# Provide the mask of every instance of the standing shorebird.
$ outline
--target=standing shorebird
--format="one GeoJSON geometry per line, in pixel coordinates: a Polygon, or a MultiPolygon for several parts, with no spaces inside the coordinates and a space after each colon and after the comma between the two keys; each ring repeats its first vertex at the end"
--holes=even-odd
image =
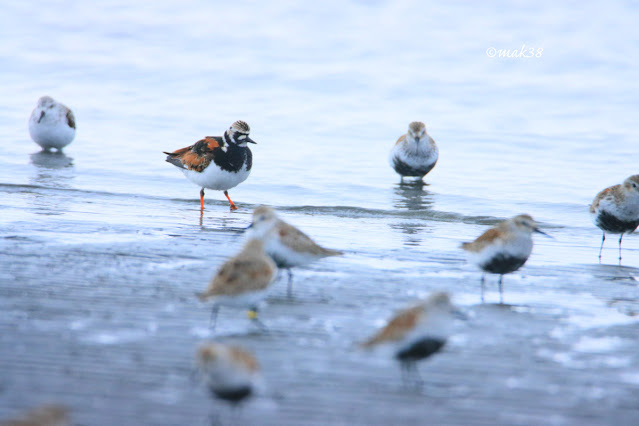
{"type": "Polygon", "coordinates": [[[624,233],[632,233],[639,225],[639,175],[634,175],[627,178],[623,183],[606,188],[597,195],[590,206],[590,215],[595,225],[601,229],[603,233],[599,254],[599,260],[601,263],[602,251],[606,232],[613,234],[620,234],[619,243],[619,263],[621,263],[621,244],[624,233]]]}
{"type": "Polygon", "coordinates": [[[247,179],[252,167],[252,153],[246,144],[255,142],[249,137],[250,129],[249,125],[243,121],[237,121],[221,136],[208,136],[192,145],[172,152],[164,152],[167,156],[166,161],[181,169],[186,177],[201,188],[200,194],[201,210],[204,210],[204,189],[221,190],[229,201],[231,210],[238,209],[228,195],[228,190],[238,185],[247,179]]]}
{"type": "Polygon", "coordinates": [[[344,254],[341,251],[323,248],[300,230],[280,219],[272,208],[261,205],[254,210],[252,223],[250,226],[249,237],[258,239],[264,242],[265,251],[275,262],[279,268],[288,269],[288,281],[287,294],[291,298],[293,276],[291,268],[305,265],[325,257],[334,256],[344,254]]]}
{"type": "Polygon", "coordinates": [[[438,148],[434,140],[427,134],[424,122],[412,122],[409,125],[407,134],[401,136],[397,141],[391,151],[389,160],[391,165],[400,176],[403,183],[403,177],[417,177],[421,179],[435,167],[438,159],[438,148]]]}
{"type": "Polygon", "coordinates": [[[239,347],[217,343],[208,343],[199,347],[196,354],[197,373],[206,384],[214,397],[236,404],[244,400],[253,394],[261,383],[260,367],[258,362],[252,354],[239,347]]]}
{"type": "Polygon", "coordinates": [[[234,257],[226,261],[212,279],[206,291],[196,294],[201,301],[213,300],[213,305],[211,319],[211,328],[215,329],[219,306],[245,307],[249,308],[248,315],[249,319],[261,328],[265,328],[258,318],[258,303],[265,298],[271,283],[275,280],[277,269],[272,259],[264,253],[264,244],[256,239],[252,239],[247,242],[242,250],[234,257]]]}
{"type": "Polygon", "coordinates": [[[432,293],[428,298],[409,308],[401,311],[383,328],[361,346],[365,348],[384,348],[392,354],[400,363],[403,381],[407,383],[410,378],[411,374],[416,374],[419,382],[419,375],[416,368],[416,362],[429,357],[440,351],[444,346],[452,330],[454,316],[465,317],[452,304],[448,295],[443,292],[432,293]]]}
{"type": "Polygon", "coordinates": [[[10,420],[4,420],[0,419],[0,426],[69,426],[73,425],[69,411],[69,410],[66,406],[50,404],[46,404],[34,408],[25,413],[21,417],[10,420]]]}
{"type": "MultiPolygon", "coordinates": [[[[531,253],[533,245],[532,234],[534,232],[549,236],[537,228],[536,222],[526,213],[501,222],[497,226],[486,231],[474,241],[469,243],[463,243],[461,247],[469,253],[470,260],[478,266],[482,271],[491,273],[500,274],[499,283],[500,303],[503,303],[503,292],[502,283],[504,274],[514,272],[524,265],[531,253]]],[[[481,300],[484,301],[484,294],[485,274],[482,274],[481,285],[481,300]]]]}
{"type": "Polygon", "coordinates": [[[63,104],[57,102],[52,98],[48,96],[43,96],[39,100],[29,119],[29,131],[32,139],[46,151],[54,148],[60,151],[66,146],[71,143],[75,136],[76,129],[75,118],[71,110],[63,104]]]}

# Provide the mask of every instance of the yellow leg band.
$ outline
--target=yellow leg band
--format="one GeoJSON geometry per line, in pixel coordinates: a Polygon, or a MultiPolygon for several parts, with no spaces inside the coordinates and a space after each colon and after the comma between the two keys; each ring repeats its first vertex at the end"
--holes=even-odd
{"type": "Polygon", "coordinates": [[[247,313],[248,318],[252,320],[254,320],[258,318],[258,312],[255,310],[249,310],[247,313]]]}

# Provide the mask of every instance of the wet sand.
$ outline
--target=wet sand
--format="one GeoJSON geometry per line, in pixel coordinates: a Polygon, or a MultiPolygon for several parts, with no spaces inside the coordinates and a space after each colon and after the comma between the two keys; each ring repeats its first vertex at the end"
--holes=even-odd
{"type": "MultiPolygon", "coordinates": [[[[639,414],[637,399],[639,355],[637,348],[637,268],[595,264],[550,268],[531,265],[504,279],[506,305],[498,305],[496,277],[488,278],[487,304],[479,303],[479,274],[466,264],[461,252],[414,248],[387,251],[344,240],[345,255],[295,271],[294,298],[286,298],[286,276],[280,277],[260,315],[269,330],[268,334],[252,328],[243,311],[223,307],[214,334],[208,328],[210,307],[197,301],[193,294],[203,289],[216,267],[242,244],[242,231],[248,225],[250,205],[231,215],[222,201],[208,203],[201,225],[196,201],[108,194],[37,186],[1,185],[4,212],[14,219],[2,227],[0,261],[0,331],[1,387],[0,410],[5,416],[45,401],[67,404],[77,424],[339,424],[632,424],[639,414]],[[424,385],[418,389],[404,387],[395,361],[362,351],[355,346],[381,325],[394,311],[438,288],[449,290],[470,319],[456,324],[456,333],[442,353],[419,365],[424,385]],[[254,351],[263,366],[266,391],[236,410],[209,398],[204,387],[191,379],[196,344],[208,339],[237,343],[254,351]]],[[[309,208],[284,210],[289,217],[313,218],[313,234],[331,233],[331,229],[369,227],[350,212],[336,207],[324,213],[309,208]]],[[[422,219],[434,235],[456,221],[422,219]]]]}

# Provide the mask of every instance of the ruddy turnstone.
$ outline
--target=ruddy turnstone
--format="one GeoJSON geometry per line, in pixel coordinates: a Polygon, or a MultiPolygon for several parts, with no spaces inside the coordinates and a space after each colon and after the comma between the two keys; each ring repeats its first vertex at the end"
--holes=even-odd
{"type": "Polygon", "coordinates": [[[247,179],[252,167],[252,154],[246,143],[256,143],[249,137],[250,129],[249,125],[243,121],[237,121],[221,136],[208,136],[192,145],[172,152],[164,152],[167,156],[166,161],[181,169],[186,177],[201,188],[200,195],[202,211],[204,207],[204,189],[221,190],[229,201],[231,210],[236,210],[237,208],[228,195],[228,190],[238,185],[247,179]]]}
{"type": "Polygon", "coordinates": [[[605,239],[606,232],[613,234],[620,234],[619,245],[619,260],[621,263],[621,247],[622,239],[624,234],[633,232],[639,225],[639,175],[634,175],[627,178],[623,183],[606,188],[597,195],[590,206],[590,215],[595,225],[601,229],[603,233],[599,254],[599,259],[601,262],[602,251],[605,239]]]}
{"type": "Polygon", "coordinates": [[[205,301],[212,299],[213,305],[211,319],[211,328],[215,328],[218,311],[220,306],[249,307],[248,318],[261,328],[265,328],[258,318],[258,303],[265,297],[270,285],[276,277],[277,267],[271,258],[265,254],[263,241],[255,239],[250,239],[236,256],[226,261],[212,279],[206,291],[197,295],[200,300],[205,301]]]}
{"type": "Polygon", "coordinates": [[[265,251],[275,262],[278,268],[288,269],[288,295],[291,296],[293,275],[291,268],[305,265],[325,257],[344,254],[341,251],[323,248],[300,230],[280,219],[272,208],[261,205],[254,210],[252,223],[249,228],[249,238],[255,238],[264,242],[265,251]]]}
{"type": "MultiPolygon", "coordinates": [[[[474,241],[463,243],[460,247],[469,253],[470,260],[485,272],[500,274],[499,283],[500,303],[503,303],[503,292],[502,285],[503,275],[518,270],[526,262],[532,251],[533,244],[532,233],[534,232],[549,236],[538,228],[536,222],[526,213],[501,222],[497,226],[486,231],[474,241]]],[[[482,273],[481,286],[481,292],[482,303],[484,300],[484,285],[485,277],[482,273]]]]}
{"type": "Polygon", "coordinates": [[[39,100],[29,119],[29,131],[33,140],[45,150],[49,150],[53,147],[59,151],[66,146],[71,143],[75,136],[76,128],[75,118],[71,110],[67,107],[48,96],[43,96],[39,100]]]}
{"type": "Polygon", "coordinates": [[[453,306],[447,293],[437,292],[432,294],[426,299],[411,307],[401,311],[391,319],[388,324],[367,341],[360,345],[365,348],[383,348],[390,352],[400,363],[403,380],[407,382],[412,372],[417,374],[416,363],[440,351],[444,346],[452,330],[454,316],[464,318],[464,315],[453,306]]]}
{"type": "Polygon", "coordinates": [[[438,148],[434,140],[427,134],[424,122],[412,122],[409,125],[407,134],[403,135],[398,139],[390,153],[390,164],[400,176],[403,183],[403,177],[417,177],[421,179],[434,168],[438,159],[438,148]]]}
{"type": "Polygon", "coordinates": [[[253,394],[261,384],[260,366],[255,357],[247,351],[239,347],[218,343],[208,343],[199,347],[196,353],[196,366],[201,380],[205,382],[213,396],[234,403],[239,403],[253,394]]]}
{"type": "Polygon", "coordinates": [[[72,424],[69,413],[69,409],[64,406],[51,404],[47,404],[32,409],[21,416],[21,417],[10,420],[0,420],[0,426],[71,426],[72,424]]]}

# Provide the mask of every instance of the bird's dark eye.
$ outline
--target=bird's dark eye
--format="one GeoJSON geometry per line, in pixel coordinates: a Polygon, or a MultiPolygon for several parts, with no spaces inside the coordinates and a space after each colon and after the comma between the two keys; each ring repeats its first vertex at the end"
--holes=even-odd
{"type": "Polygon", "coordinates": [[[633,188],[636,188],[638,186],[634,183],[632,183],[633,188]]]}
{"type": "Polygon", "coordinates": [[[265,220],[265,216],[264,215],[260,215],[262,216],[259,216],[258,220],[261,221],[265,220]]]}

